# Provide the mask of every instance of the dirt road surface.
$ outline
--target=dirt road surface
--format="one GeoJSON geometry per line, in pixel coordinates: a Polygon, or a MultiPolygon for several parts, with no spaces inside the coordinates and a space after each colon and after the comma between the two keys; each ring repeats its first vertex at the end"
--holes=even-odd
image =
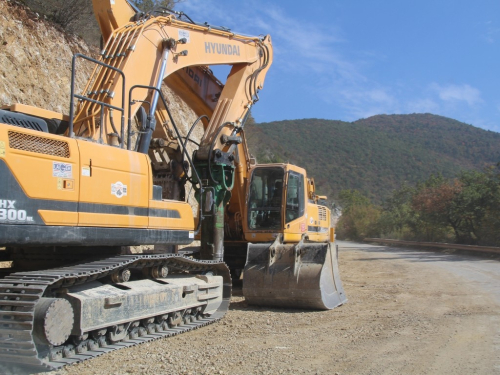
{"type": "Polygon", "coordinates": [[[234,296],[230,311],[222,322],[182,335],[123,350],[52,373],[55,374],[303,374],[500,374],[500,260],[481,256],[470,256],[342,242],[338,241],[341,276],[349,301],[343,306],[331,311],[308,311],[253,307],[247,305],[241,295],[234,296]]]}

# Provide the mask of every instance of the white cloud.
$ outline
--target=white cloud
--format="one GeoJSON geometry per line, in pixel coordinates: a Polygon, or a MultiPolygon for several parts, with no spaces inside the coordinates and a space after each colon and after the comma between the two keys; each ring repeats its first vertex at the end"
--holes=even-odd
{"type": "Polygon", "coordinates": [[[407,112],[410,113],[439,113],[439,105],[433,99],[427,98],[411,100],[406,104],[407,112]]]}
{"type": "Polygon", "coordinates": [[[446,102],[466,102],[470,106],[474,106],[482,102],[481,95],[479,90],[467,84],[461,85],[453,85],[442,86],[436,83],[431,84],[431,89],[435,91],[438,95],[440,99],[446,102]]]}
{"type": "Polygon", "coordinates": [[[369,83],[366,85],[347,87],[339,91],[336,100],[340,102],[343,108],[345,108],[347,112],[347,120],[356,120],[359,118],[366,118],[377,114],[390,113],[395,113],[399,112],[399,101],[390,91],[390,89],[378,86],[373,83],[369,83]],[[369,86],[374,86],[373,88],[369,88],[369,86]]]}
{"type": "Polygon", "coordinates": [[[494,26],[492,21],[488,21],[487,23],[486,21],[486,26],[487,30],[483,36],[484,40],[488,43],[491,44],[495,43],[500,33],[500,28],[494,26]]]}

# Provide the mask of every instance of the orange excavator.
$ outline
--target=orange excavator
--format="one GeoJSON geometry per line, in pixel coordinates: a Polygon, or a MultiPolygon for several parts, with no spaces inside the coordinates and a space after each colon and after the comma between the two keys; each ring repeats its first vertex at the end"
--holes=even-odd
{"type": "Polygon", "coordinates": [[[196,23],[184,14],[160,8],[144,14],[125,0],[93,0],[94,11],[105,43],[99,59],[74,55],[69,115],[15,103],[0,110],[0,260],[8,262],[0,280],[0,363],[54,369],[115,350],[194,329],[221,319],[228,308],[231,295],[231,276],[242,276],[244,298],[251,304],[321,309],[331,309],[347,301],[338,272],[337,255],[328,207],[318,204],[314,183],[303,168],[288,164],[257,165],[249,153],[245,138],[245,123],[272,62],[271,36],[248,37],[225,28],[196,23]],[[162,89],[165,83],[199,115],[187,133],[180,132],[162,89]],[[82,94],[76,92],[74,77],[81,60],[96,66],[82,94]],[[213,76],[208,66],[225,64],[232,67],[224,85],[213,76]],[[197,205],[188,203],[185,192],[187,184],[196,191],[197,205]],[[152,245],[156,250],[130,253],[131,246],[152,245]],[[191,138],[196,126],[204,129],[200,143],[191,138]],[[193,154],[188,151],[188,144],[198,145],[193,154]]]}

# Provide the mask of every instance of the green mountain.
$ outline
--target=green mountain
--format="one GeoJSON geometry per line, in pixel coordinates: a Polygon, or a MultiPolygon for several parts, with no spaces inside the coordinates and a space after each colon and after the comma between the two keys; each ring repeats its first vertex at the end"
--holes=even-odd
{"type": "Polygon", "coordinates": [[[252,124],[245,128],[251,153],[256,156],[259,163],[276,162],[289,162],[306,168],[310,176],[314,177],[320,194],[326,194],[333,198],[343,189],[356,189],[361,191],[375,202],[380,202],[404,182],[411,184],[427,179],[431,174],[441,173],[446,177],[453,177],[460,171],[466,169],[481,169],[490,164],[500,162],[500,133],[485,130],[445,117],[429,114],[412,114],[408,115],[379,115],[353,122],[312,119],[290,120],[256,124],[252,124]]]}

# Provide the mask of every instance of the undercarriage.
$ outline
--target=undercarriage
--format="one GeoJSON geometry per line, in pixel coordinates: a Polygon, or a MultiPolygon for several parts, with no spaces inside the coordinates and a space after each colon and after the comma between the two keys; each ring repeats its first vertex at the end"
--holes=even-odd
{"type": "Polygon", "coordinates": [[[0,281],[0,361],[14,371],[28,368],[34,370],[58,369],[63,366],[93,358],[114,350],[182,333],[212,323],[222,318],[228,309],[231,292],[231,280],[228,269],[223,262],[195,260],[174,254],[120,256],[69,267],[40,271],[13,273],[0,281]]]}

